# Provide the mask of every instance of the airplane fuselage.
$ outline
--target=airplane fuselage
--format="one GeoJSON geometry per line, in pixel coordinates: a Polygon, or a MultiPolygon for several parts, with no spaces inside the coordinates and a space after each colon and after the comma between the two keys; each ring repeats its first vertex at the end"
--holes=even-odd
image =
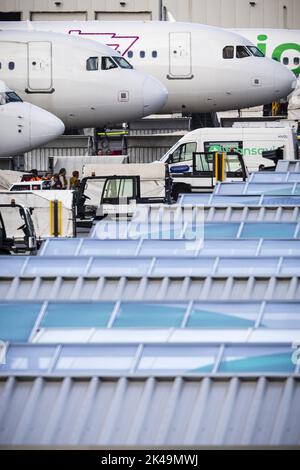
{"type": "MultiPolygon", "coordinates": [[[[162,112],[205,112],[235,109],[268,103],[286,96],[291,92],[295,77],[282,65],[264,57],[259,57],[249,53],[238,57],[238,49],[249,46],[249,40],[228,31],[208,26],[191,23],[147,22],[101,22],[97,21],[77,22],[46,22],[18,23],[19,28],[34,28],[38,30],[51,30],[103,43],[117,50],[133,64],[135,68],[153,75],[165,85],[169,94],[167,104],[162,108],[162,112]],[[225,47],[233,47],[233,57],[224,58],[225,47]]],[[[0,23],[0,27],[8,28],[12,25],[0,23]]]]}

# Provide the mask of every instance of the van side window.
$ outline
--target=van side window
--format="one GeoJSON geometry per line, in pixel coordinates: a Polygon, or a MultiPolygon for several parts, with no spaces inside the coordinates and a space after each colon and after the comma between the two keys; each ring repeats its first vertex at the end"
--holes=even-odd
{"type": "Polygon", "coordinates": [[[232,46],[226,46],[225,48],[224,46],[223,53],[223,58],[226,59],[233,59],[234,55],[234,47],[232,46]]]}
{"type": "Polygon", "coordinates": [[[242,58],[249,57],[251,55],[250,53],[245,46],[237,46],[236,49],[236,58],[242,58]]]}
{"type": "Polygon", "coordinates": [[[187,161],[191,161],[193,157],[193,152],[196,152],[197,144],[196,142],[191,142],[193,143],[189,143],[183,144],[176,149],[173,154],[173,163],[175,163],[187,161]]]}
{"type": "Polygon", "coordinates": [[[91,57],[87,59],[86,64],[86,70],[91,71],[99,70],[98,69],[98,64],[99,60],[98,57],[91,57]]]}

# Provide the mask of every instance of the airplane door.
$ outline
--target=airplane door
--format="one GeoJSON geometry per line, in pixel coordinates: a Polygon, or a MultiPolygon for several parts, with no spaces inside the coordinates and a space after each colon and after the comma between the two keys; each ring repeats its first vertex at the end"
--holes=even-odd
{"type": "Polygon", "coordinates": [[[54,91],[52,87],[52,44],[49,42],[35,41],[37,42],[28,42],[28,92],[36,93],[42,92],[46,93],[50,93],[54,91]]]}
{"type": "Polygon", "coordinates": [[[169,59],[170,57],[169,72],[168,79],[189,79],[193,78],[192,73],[191,48],[191,32],[176,32],[174,33],[169,33],[169,59]]]}

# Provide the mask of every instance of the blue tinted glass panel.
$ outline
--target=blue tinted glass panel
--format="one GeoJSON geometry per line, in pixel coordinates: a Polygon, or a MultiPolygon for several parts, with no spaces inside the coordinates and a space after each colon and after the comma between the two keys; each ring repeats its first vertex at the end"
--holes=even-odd
{"type": "Polygon", "coordinates": [[[189,257],[194,256],[197,249],[197,245],[185,240],[144,240],[138,255],[143,256],[182,256],[189,257]]]}
{"type": "Polygon", "coordinates": [[[27,341],[33,328],[38,315],[42,307],[42,303],[28,303],[0,303],[0,339],[4,341],[19,341],[17,342],[27,341]]]}
{"type": "Polygon", "coordinates": [[[83,302],[79,303],[49,303],[41,324],[41,327],[46,328],[60,328],[64,327],[69,328],[86,328],[90,327],[101,328],[106,327],[109,319],[114,307],[114,303],[94,303],[83,302]]]}
{"type": "Polygon", "coordinates": [[[287,303],[277,302],[279,303],[267,303],[263,317],[261,322],[261,326],[263,327],[283,329],[300,329],[300,304],[295,302],[287,303]]]}
{"type": "Polygon", "coordinates": [[[55,346],[30,346],[32,345],[22,346],[14,345],[9,347],[6,356],[6,364],[0,366],[0,372],[19,373],[38,373],[42,371],[47,371],[51,365],[55,350],[55,346]]]}
{"type": "Polygon", "coordinates": [[[0,269],[0,275],[3,276],[17,276],[21,274],[21,271],[23,266],[26,261],[27,258],[23,257],[3,256],[1,256],[0,269]]]}
{"type": "Polygon", "coordinates": [[[138,276],[145,275],[148,271],[150,267],[151,259],[135,258],[137,259],[119,258],[100,258],[98,259],[94,259],[91,267],[89,271],[89,275],[103,275],[107,276],[114,275],[134,275],[138,276]]]}
{"type": "Polygon", "coordinates": [[[245,206],[258,205],[260,200],[260,196],[214,196],[212,201],[212,205],[225,206],[245,206]]]}
{"type": "Polygon", "coordinates": [[[242,316],[243,309],[241,305],[241,315],[239,316],[235,314],[230,316],[230,313],[224,313],[221,311],[223,307],[219,307],[220,311],[215,311],[211,309],[199,308],[193,308],[193,309],[190,315],[186,326],[189,328],[221,328],[219,329],[228,328],[249,328],[254,327],[257,313],[252,314],[253,320],[242,316]]]}
{"type": "Polygon", "coordinates": [[[58,239],[48,240],[47,244],[44,251],[42,247],[43,255],[44,256],[60,256],[62,255],[67,256],[71,256],[75,254],[80,241],[77,239],[72,239],[68,238],[70,239],[58,239]]]}
{"type": "Polygon", "coordinates": [[[134,255],[137,249],[138,241],[134,240],[85,240],[82,245],[80,252],[80,256],[119,256],[117,255],[127,256],[134,255]]]}
{"type": "Polygon", "coordinates": [[[180,204],[185,205],[190,205],[188,204],[195,205],[206,205],[210,201],[211,195],[212,194],[185,194],[181,196],[180,200],[180,204]]]}
{"type": "Polygon", "coordinates": [[[270,205],[285,206],[283,205],[292,206],[300,206],[300,197],[298,196],[264,196],[263,199],[263,204],[266,205],[270,205]]]}
{"type": "Polygon", "coordinates": [[[226,258],[220,259],[217,269],[218,274],[234,273],[238,273],[246,275],[250,275],[253,273],[259,273],[267,275],[275,274],[279,262],[279,258],[226,258]]]}
{"type": "Polygon", "coordinates": [[[290,173],[288,176],[288,182],[294,183],[295,182],[300,182],[300,173],[296,173],[296,172],[294,173],[290,173]]]}
{"type": "Polygon", "coordinates": [[[256,252],[258,244],[258,240],[230,240],[205,240],[202,248],[199,254],[201,256],[224,256],[224,254],[231,256],[254,256],[256,252]]]}
{"type": "Polygon", "coordinates": [[[56,365],[55,369],[59,371],[83,371],[81,372],[102,371],[112,372],[121,371],[128,371],[132,365],[134,357],[136,353],[136,346],[118,346],[86,346],[82,347],[74,346],[63,346],[62,351],[56,365]]]}
{"type": "Polygon", "coordinates": [[[236,237],[240,224],[238,223],[206,223],[204,227],[204,235],[205,239],[215,239],[234,238],[236,237]]]}
{"type": "Polygon", "coordinates": [[[34,258],[30,258],[25,270],[26,275],[33,275],[39,276],[46,275],[69,275],[74,276],[83,275],[88,262],[88,258],[78,258],[80,257],[67,258],[59,257],[55,258],[39,257],[34,258]]]}
{"type": "Polygon", "coordinates": [[[140,303],[122,303],[117,317],[113,325],[115,327],[138,327],[142,328],[146,327],[157,328],[166,328],[175,327],[180,328],[187,305],[179,306],[175,304],[162,304],[140,303]]]}
{"type": "Polygon", "coordinates": [[[290,352],[258,356],[247,357],[240,359],[235,359],[224,361],[222,361],[219,368],[219,372],[239,373],[240,372],[254,372],[252,373],[261,372],[266,372],[273,373],[278,372],[287,373],[291,373],[294,371],[295,367],[291,359],[292,351],[290,352]]]}
{"type": "Polygon", "coordinates": [[[253,183],[261,183],[268,182],[281,183],[286,182],[287,175],[286,173],[272,172],[256,172],[258,173],[253,173],[250,177],[250,182],[253,183]]]}
{"type": "MultiPolygon", "coordinates": [[[[281,268],[281,274],[298,275],[300,275],[300,258],[298,257],[296,258],[290,258],[284,259],[281,268]]],[[[300,307],[299,310],[300,312],[300,307]]]]}
{"type": "Polygon", "coordinates": [[[185,258],[177,259],[165,259],[157,259],[154,267],[151,272],[152,275],[168,276],[173,275],[185,275],[183,276],[202,274],[212,272],[215,262],[215,258],[192,259],[185,258]]]}
{"type": "Polygon", "coordinates": [[[242,238],[268,238],[270,239],[293,238],[296,226],[296,224],[292,223],[245,223],[240,236],[242,238]]]}
{"type": "Polygon", "coordinates": [[[273,183],[260,183],[262,184],[256,183],[258,184],[254,183],[253,184],[249,184],[247,190],[247,194],[256,194],[273,195],[271,194],[278,195],[291,195],[293,192],[293,185],[291,184],[281,183],[283,184],[277,183],[279,184],[273,183]]]}
{"type": "Polygon", "coordinates": [[[260,250],[260,255],[268,255],[289,256],[300,256],[300,240],[264,240],[260,250]]]}
{"type": "Polygon", "coordinates": [[[145,346],[143,353],[138,365],[138,371],[143,372],[147,371],[166,372],[170,371],[173,372],[212,372],[213,367],[218,350],[218,347],[202,347],[186,346],[182,347],[178,346],[145,346]]]}

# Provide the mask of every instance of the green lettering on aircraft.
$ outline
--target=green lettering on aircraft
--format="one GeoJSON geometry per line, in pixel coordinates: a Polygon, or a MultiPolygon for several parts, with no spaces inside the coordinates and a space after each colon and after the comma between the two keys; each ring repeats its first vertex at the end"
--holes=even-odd
{"type": "MultiPolygon", "coordinates": [[[[283,53],[290,50],[294,50],[298,52],[300,56],[300,45],[297,43],[285,43],[277,46],[274,50],[272,54],[272,58],[277,61],[281,62],[281,60],[283,53]]],[[[262,53],[266,55],[267,48],[267,44],[262,41],[267,41],[268,37],[268,36],[264,34],[261,34],[257,36],[257,40],[258,40],[257,46],[261,51],[262,53]]],[[[300,65],[298,65],[298,66],[292,69],[291,70],[295,73],[296,77],[300,75],[300,65]]]]}

